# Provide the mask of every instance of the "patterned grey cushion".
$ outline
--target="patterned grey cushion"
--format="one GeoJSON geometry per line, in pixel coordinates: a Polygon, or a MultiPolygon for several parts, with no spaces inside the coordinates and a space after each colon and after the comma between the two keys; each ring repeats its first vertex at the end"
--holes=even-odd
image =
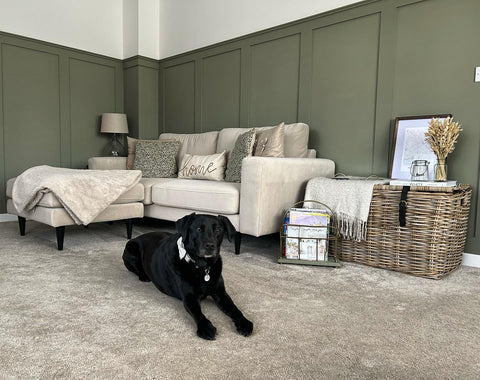
{"type": "Polygon", "coordinates": [[[175,141],[165,141],[153,140],[149,141],[145,140],[139,140],[136,145],[134,168],[136,170],[141,170],[144,178],[165,178],[176,177],[177,173],[176,156],[181,142],[175,141]]]}
{"type": "Polygon", "coordinates": [[[243,157],[244,158],[252,155],[253,146],[255,141],[255,129],[252,129],[247,132],[239,136],[236,141],[234,147],[228,160],[227,167],[225,174],[225,181],[230,182],[241,182],[241,170],[243,157]]]}

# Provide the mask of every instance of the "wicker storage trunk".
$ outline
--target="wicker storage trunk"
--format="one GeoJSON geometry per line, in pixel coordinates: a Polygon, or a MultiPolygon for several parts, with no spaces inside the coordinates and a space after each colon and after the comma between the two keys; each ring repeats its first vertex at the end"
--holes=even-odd
{"type": "Polygon", "coordinates": [[[373,194],[368,221],[368,228],[367,239],[361,242],[339,239],[338,244],[338,255],[341,260],[356,262],[376,267],[399,271],[426,278],[439,279],[456,269],[462,262],[467,231],[467,225],[471,196],[471,187],[463,184],[453,188],[423,187],[412,187],[407,196],[406,217],[406,227],[399,227],[399,205],[403,186],[376,185],[373,194]]]}

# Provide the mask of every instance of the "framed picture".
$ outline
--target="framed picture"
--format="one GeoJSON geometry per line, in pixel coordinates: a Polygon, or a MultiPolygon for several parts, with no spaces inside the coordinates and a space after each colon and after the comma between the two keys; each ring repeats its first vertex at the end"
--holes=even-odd
{"type": "Polygon", "coordinates": [[[425,140],[425,134],[429,127],[429,123],[432,118],[437,118],[442,121],[446,118],[452,116],[449,114],[443,114],[439,115],[414,116],[410,117],[396,117],[395,124],[391,157],[389,168],[389,177],[395,179],[401,179],[410,180],[410,169],[411,165],[414,160],[427,160],[429,163],[429,180],[433,180],[434,174],[434,166],[436,162],[436,156],[431,149],[429,144],[425,140]]]}

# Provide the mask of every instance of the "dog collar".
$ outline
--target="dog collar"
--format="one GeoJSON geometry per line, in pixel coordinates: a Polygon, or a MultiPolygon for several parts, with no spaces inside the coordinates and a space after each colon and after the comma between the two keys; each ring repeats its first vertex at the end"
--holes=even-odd
{"type": "Polygon", "coordinates": [[[196,262],[188,255],[188,254],[184,246],[184,244],[181,236],[180,238],[177,240],[177,245],[179,252],[179,257],[182,261],[184,258],[187,263],[191,261],[194,263],[196,262]]]}
{"type": "MultiPolygon", "coordinates": [[[[177,241],[177,245],[179,253],[179,257],[182,261],[184,258],[187,263],[191,262],[195,264],[196,263],[188,254],[184,246],[184,245],[183,241],[181,236],[177,241]]],[[[206,267],[205,270],[204,281],[207,282],[210,280],[210,274],[209,276],[210,268],[211,267],[206,267]]],[[[195,265],[198,270],[199,266],[195,265]]]]}

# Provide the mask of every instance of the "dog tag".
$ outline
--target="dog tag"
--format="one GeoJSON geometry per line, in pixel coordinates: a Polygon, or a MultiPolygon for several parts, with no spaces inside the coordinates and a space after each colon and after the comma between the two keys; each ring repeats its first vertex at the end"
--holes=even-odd
{"type": "Polygon", "coordinates": [[[210,279],[210,277],[208,273],[206,274],[205,275],[204,279],[207,283],[210,279]]]}

